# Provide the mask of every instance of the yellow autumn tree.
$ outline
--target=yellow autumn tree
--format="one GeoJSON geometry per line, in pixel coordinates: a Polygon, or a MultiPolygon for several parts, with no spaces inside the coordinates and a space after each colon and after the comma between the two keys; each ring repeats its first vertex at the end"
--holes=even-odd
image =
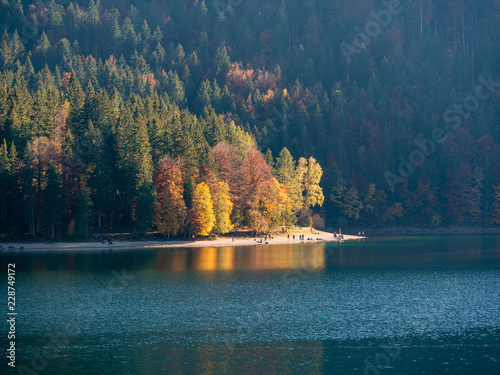
{"type": "Polygon", "coordinates": [[[216,183],[216,192],[212,193],[213,200],[214,205],[215,223],[214,229],[216,233],[221,234],[230,232],[233,228],[230,218],[233,206],[229,194],[229,186],[225,181],[220,181],[216,183]]]}
{"type": "Polygon", "coordinates": [[[311,156],[308,161],[307,170],[305,174],[304,184],[305,192],[306,192],[305,201],[306,206],[312,207],[315,206],[322,206],[324,201],[324,197],[322,189],[319,185],[323,172],[321,167],[317,161],[311,156]]]}
{"type": "Polygon", "coordinates": [[[260,204],[261,211],[267,222],[270,230],[275,230],[281,227],[290,227],[293,221],[292,218],[293,216],[290,198],[288,197],[286,189],[284,185],[279,183],[274,177],[262,196],[260,204]]]}
{"type": "Polygon", "coordinates": [[[308,160],[302,157],[298,160],[298,164],[296,169],[297,177],[300,182],[300,195],[301,199],[300,216],[299,221],[306,225],[310,225],[310,208],[316,206],[322,206],[324,202],[324,197],[322,189],[319,184],[323,173],[322,169],[318,162],[311,156],[308,160]]]}
{"type": "Polygon", "coordinates": [[[192,196],[192,205],[191,212],[189,216],[189,220],[191,231],[194,235],[200,235],[205,236],[209,235],[215,224],[216,219],[214,213],[213,204],[209,188],[205,182],[197,184],[192,196]]]}

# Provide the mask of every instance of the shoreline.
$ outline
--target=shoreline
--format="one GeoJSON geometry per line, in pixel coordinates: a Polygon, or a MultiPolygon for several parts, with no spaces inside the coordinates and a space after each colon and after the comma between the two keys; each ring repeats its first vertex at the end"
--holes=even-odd
{"type": "Polygon", "coordinates": [[[432,228],[410,227],[390,227],[392,228],[376,229],[366,228],[358,229],[354,228],[345,230],[350,232],[353,231],[357,232],[358,230],[363,231],[367,234],[376,236],[392,234],[398,235],[419,234],[425,235],[428,234],[472,234],[495,234],[500,233],[500,227],[454,227],[432,228]]]}
{"type": "MultiPolygon", "coordinates": [[[[285,235],[276,236],[265,243],[265,241],[259,242],[261,237],[233,237],[220,237],[214,240],[199,240],[195,241],[185,240],[170,240],[160,241],[156,240],[134,241],[128,241],[114,240],[112,244],[102,244],[96,241],[86,242],[22,243],[18,242],[4,243],[0,243],[2,252],[17,251],[48,251],[83,250],[138,249],[182,248],[216,247],[251,246],[262,246],[278,244],[300,244],[330,242],[339,242],[332,233],[317,231],[313,234],[301,231],[299,234],[304,234],[306,240],[298,240],[298,234],[290,233],[290,239],[285,235]],[[293,234],[297,237],[293,240],[293,234]],[[307,240],[307,238],[312,238],[312,240],[307,240]]],[[[364,239],[367,237],[351,235],[343,235],[343,241],[350,241],[364,239]]]]}

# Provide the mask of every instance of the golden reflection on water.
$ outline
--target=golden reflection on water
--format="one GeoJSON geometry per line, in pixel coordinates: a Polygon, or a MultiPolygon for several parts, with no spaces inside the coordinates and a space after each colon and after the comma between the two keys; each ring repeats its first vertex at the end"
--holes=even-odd
{"type": "Polygon", "coordinates": [[[258,246],[244,247],[210,247],[186,249],[177,249],[173,251],[164,251],[156,253],[156,269],[182,271],[189,269],[204,271],[229,270],[267,270],[304,268],[313,269],[320,269],[325,267],[325,243],[310,244],[306,246],[290,245],[258,246]]]}
{"type": "Polygon", "coordinates": [[[283,343],[276,343],[272,345],[262,343],[238,344],[233,345],[229,342],[220,342],[200,344],[196,348],[194,356],[192,347],[177,346],[173,347],[167,344],[160,345],[153,353],[146,348],[141,348],[138,353],[139,357],[150,357],[149,361],[141,361],[136,371],[142,375],[157,373],[161,373],[164,368],[160,368],[159,363],[169,367],[172,373],[213,374],[226,374],[230,373],[236,359],[243,361],[243,373],[262,374],[271,374],[275,373],[284,374],[297,373],[297,364],[307,364],[307,374],[314,375],[324,374],[323,368],[325,353],[324,344],[318,340],[290,345],[283,343]]]}

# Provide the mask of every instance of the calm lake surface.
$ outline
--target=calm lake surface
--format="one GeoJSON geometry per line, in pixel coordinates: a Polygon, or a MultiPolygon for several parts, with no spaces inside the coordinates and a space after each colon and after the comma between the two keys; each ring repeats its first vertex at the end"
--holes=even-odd
{"type": "MultiPolygon", "coordinates": [[[[4,354],[0,366],[2,374],[17,374],[19,369],[28,374],[122,374],[484,374],[500,374],[500,236],[429,236],[425,237],[378,237],[360,242],[243,247],[176,249],[50,252],[1,252],[5,284],[7,280],[7,263],[16,263],[16,369],[9,368],[4,354]]],[[[4,344],[8,328],[6,318],[2,321],[4,344]]]]}

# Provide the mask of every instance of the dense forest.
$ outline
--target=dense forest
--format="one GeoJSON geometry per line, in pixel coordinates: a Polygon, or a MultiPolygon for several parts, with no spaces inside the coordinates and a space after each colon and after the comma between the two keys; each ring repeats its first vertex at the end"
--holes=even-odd
{"type": "Polygon", "coordinates": [[[500,225],[500,0],[417,0],[413,1],[343,0],[221,0],[123,1],[65,0],[53,1],[1,0],[0,93],[0,229],[1,235],[84,236],[106,230],[157,230],[166,235],[226,233],[239,226],[262,233],[299,224],[368,227],[407,226],[433,227],[457,225],[482,226],[500,225]]]}

